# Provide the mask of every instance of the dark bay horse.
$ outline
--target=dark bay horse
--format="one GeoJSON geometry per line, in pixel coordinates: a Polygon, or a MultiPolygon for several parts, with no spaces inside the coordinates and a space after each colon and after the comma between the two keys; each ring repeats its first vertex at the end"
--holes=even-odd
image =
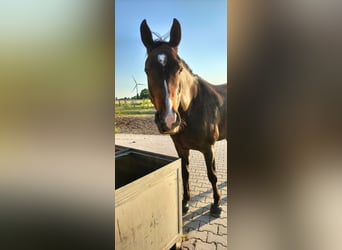
{"type": "Polygon", "coordinates": [[[189,208],[187,203],[190,199],[189,182],[189,153],[190,149],[202,152],[205,158],[208,178],[212,185],[214,202],[211,206],[210,211],[212,215],[219,216],[221,212],[220,201],[220,196],[217,185],[217,177],[215,163],[215,141],[227,138],[227,84],[219,85],[212,85],[200,77],[192,73],[191,69],[178,55],[178,47],[181,37],[181,29],[180,24],[177,19],[173,19],[173,23],[171,29],[169,42],[161,40],[153,40],[151,31],[144,19],[140,25],[141,39],[147,50],[147,58],[145,64],[145,71],[147,75],[150,98],[156,110],[155,117],[155,122],[161,134],[169,134],[173,141],[177,152],[182,161],[183,199],[183,213],[187,212],[189,208]]]}

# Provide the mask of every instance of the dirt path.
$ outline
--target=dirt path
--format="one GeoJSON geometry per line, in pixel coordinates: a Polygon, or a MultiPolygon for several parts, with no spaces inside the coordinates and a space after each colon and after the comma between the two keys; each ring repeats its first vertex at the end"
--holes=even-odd
{"type": "Polygon", "coordinates": [[[116,116],[115,119],[115,127],[118,129],[118,133],[141,134],[153,134],[158,135],[160,134],[155,123],[154,122],[154,115],[150,115],[152,116],[116,116]]]}

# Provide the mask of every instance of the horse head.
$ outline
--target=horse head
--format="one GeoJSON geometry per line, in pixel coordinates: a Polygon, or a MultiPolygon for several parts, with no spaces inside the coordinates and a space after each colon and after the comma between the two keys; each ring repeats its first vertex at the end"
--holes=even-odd
{"type": "Polygon", "coordinates": [[[140,27],[141,39],[147,50],[147,58],[145,62],[145,71],[147,75],[148,83],[148,87],[150,94],[150,98],[156,110],[155,121],[161,133],[174,134],[179,130],[181,119],[178,110],[181,100],[181,94],[182,90],[181,81],[181,73],[183,69],[183,64],[177,53],[181,37],[181,29],[180,24],[177,19],[173,19],[173,23],[171,29],[169,42],[161,40],[153,40],[151,31],[145,19],[143,20],[140,27]]]}

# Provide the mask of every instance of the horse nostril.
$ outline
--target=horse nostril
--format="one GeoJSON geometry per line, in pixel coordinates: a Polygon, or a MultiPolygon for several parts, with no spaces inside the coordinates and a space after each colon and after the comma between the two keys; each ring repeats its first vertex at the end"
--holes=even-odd
{"type": "Polygon", "coordinates": [[[165,118],[165,122],[168,128],[171,129],[173,125],[176,121],[176,114],[174,113],[169,113],[165,118]]]}
{"type": "Polygon", "coordinates": [[[164,132],[165,132],[169,130],[169,129],[166,124],[167,123],[162,122],[160,125],[160,127],[163,133],[164,132]]]}

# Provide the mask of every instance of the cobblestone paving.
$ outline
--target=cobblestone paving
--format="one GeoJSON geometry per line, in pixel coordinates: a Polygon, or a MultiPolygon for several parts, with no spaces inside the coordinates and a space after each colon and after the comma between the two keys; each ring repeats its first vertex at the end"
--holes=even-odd
{"type": "MultiPolygon", "coordinates": [[[[224,140],[216,143],[216,164],[218,179],[218,185],[221,196],[221,202],[223,210],[220,218],[211,217],[209,213],[210,205],[213,201],[213,195],[211,185],[208,179],[203,155],[197,151],[190,151],[190,180],[189,178],[191,198],[189,204],[190,208],[187,214],[183,216],[183,236],[182,249],[187,250],[216,250],[227,249],[227,159],[227,142],[224,140]]],[[[157,135],[115,134],[115,144],[168,155],[177,156],[172,140],[169,136],[157,135]]]]}

